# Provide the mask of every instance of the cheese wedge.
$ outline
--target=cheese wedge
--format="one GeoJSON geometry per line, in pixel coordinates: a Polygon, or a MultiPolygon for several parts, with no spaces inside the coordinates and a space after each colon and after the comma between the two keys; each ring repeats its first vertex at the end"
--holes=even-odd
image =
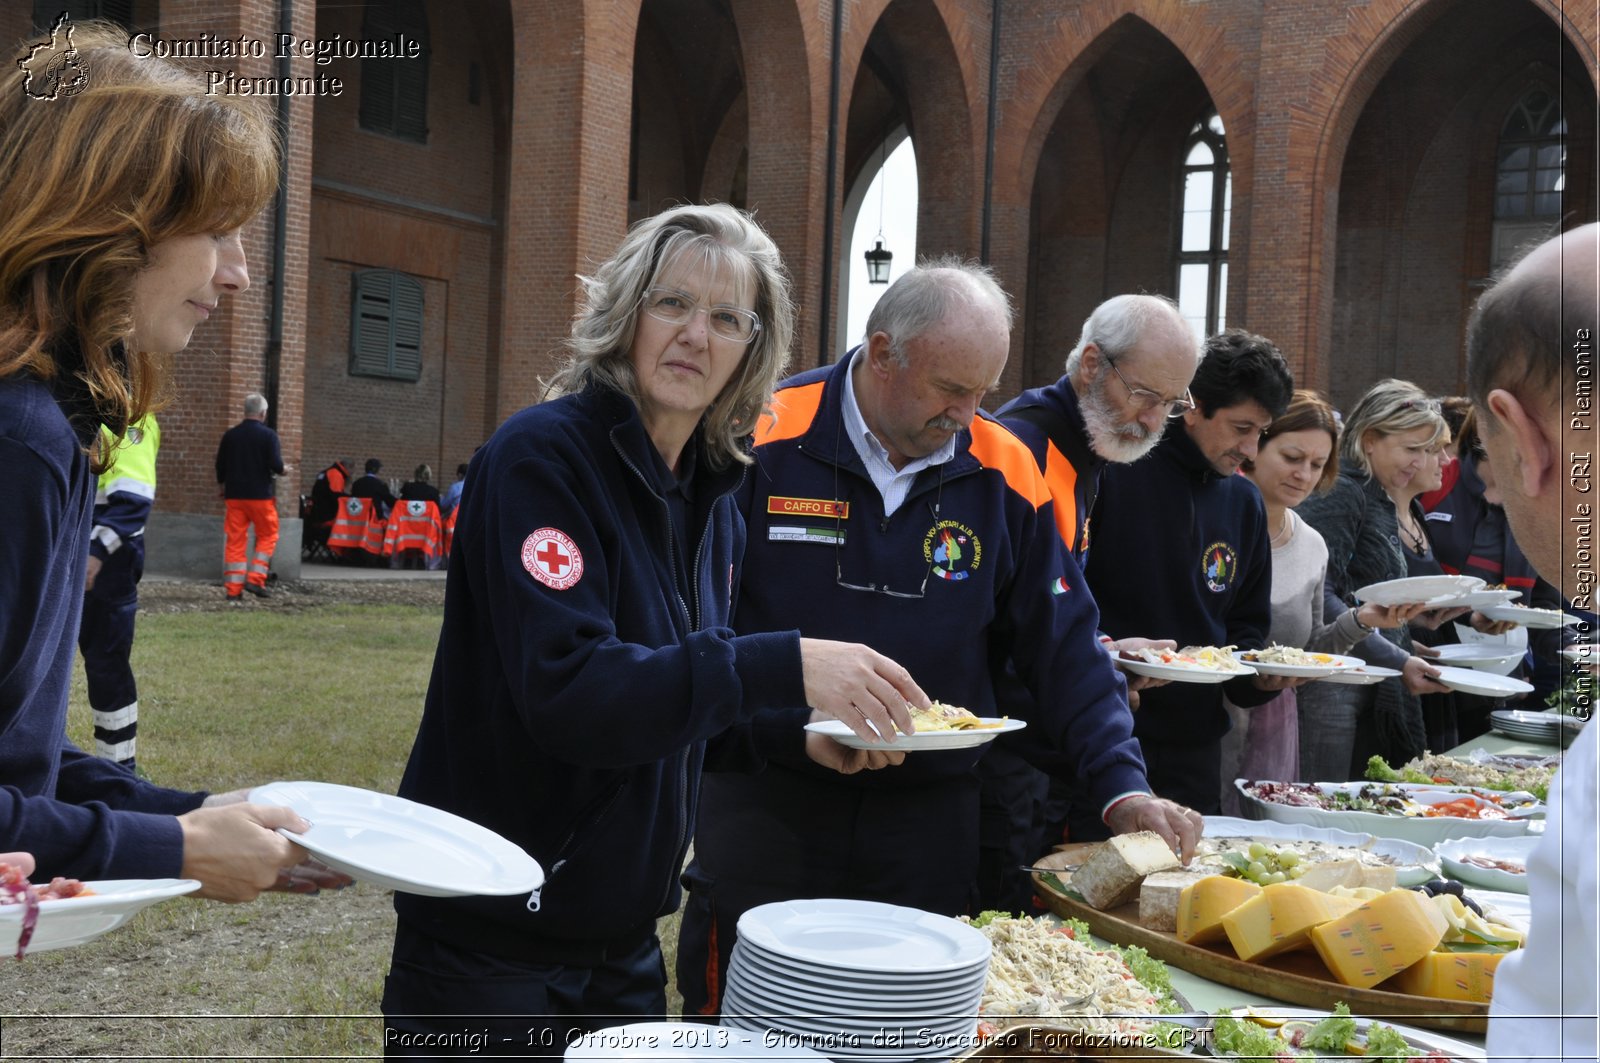
{"type": "Polygon", "coordinates": [[[1355,909],[1358,902],[1286,882],[1265,886],[1260,894],[1237,907],[1221,918],[1224,931],[1240,959],[1251,962],[1307,946],[1313,929],[1355,909]]]}
{"type": "Polygon", "coordinates": [[[1333,975],[1344,984],[1368,989],[1426,957],[1441,941],[1450,925],[1442,912],[1422,893],[1401,888],[1383,894],[1343,916],[1312,929],[1312,943],[1333,975]]]}
{"type": "Polygon", "coordinates": [[[1185,870],[1157,872],[1146,877],[1141,885],[1139,893],[1139,924],[1148,929],[1167,932],[1175,931],[1177,927],[1177,915],[1183,891],[1207,876],[1204,872],[1185,870]]]}
{"type": "Polygon", "coordinates": [[[1203,879],[1184,889],[1180,895],[1176,923],[1176,934],[1181,941],[1193,944],[1201,944],[1221,939],[1225,934],[1222,922],[1224,916],[1239,906],[1262,892],[1262,887],[1246,880],[1228,876],[1214,875],[1203,879]]]}
{"type": "Polygon", "coordinates": [[[1465,953],[1431,952],[1421,960],[1394,975],[1382,988],[1399,992],[1428,997],[1488,1003],[1493,990],[1495,969],[1506,953],[1465,953]]]}
{"type": "Polygon", "coordinates": [[[1149,874],[1179,868],[1179,860],[1160,836],[1149,830],[1112,837],[1099,845],[1072,877],[1071,884],[1092,908],[1106,910],[1136,900],[1142,882],[1149,874]]]}

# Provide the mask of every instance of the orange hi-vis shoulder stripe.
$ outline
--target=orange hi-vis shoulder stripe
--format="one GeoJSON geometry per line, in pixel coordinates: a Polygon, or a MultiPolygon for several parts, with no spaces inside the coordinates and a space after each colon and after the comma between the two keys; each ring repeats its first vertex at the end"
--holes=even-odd
{"type": "Polygon", "coordinates": [[[810,384],[787,388],[776,392],[769,412],[759,416],[754,438],[756,446],[797,437],[810,429],[819,408],[824,388],[824,380],[810,384]]]}
{"type": "Polygon", "coordinates": [[[1054,501],[1055,520],[1062,539],[1069,550],[1076,556],[1080,550],[1080,526],[1077,510],[1076,481],[1078,476],[1077,471],[1072,464],[1053,443],[1047,441],[1047,452],[1044,478],[1054,501]]]}
{"type": "Polygon", "coordinates": [[[972,434],[971,454],[984,465],[1001,472],[1008,486],[1037,509],[1051,500],[1050,490],[1038,468],[1032,452],[1007,429],[995,422],[976,416],[970,426],[972,434]]]}

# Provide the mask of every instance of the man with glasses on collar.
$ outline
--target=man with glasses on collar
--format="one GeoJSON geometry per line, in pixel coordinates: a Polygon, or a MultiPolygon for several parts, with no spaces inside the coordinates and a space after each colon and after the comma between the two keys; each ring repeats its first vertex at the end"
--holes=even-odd
{"type": "MultiPolygon", "coordinates": [[[[1187,860],[1200,830],[1199,815],[1148,793],[1122,679],[1097,639],[1098,610],[1055,526],[1048,488],[1024,445],[978,407],[1005,367],[1012,314],[1006,295],[985,267],[945,258],[909,272],[886,292],[869,317],[866,342],[835,365],[804,373],[781,385],[756,437],[755,465],[739,497],[749,530],[734,624],[742,633],[799,628],[804,636],[857,639],[902,663],[930,697],[988,717],[1027,714],[1029,736],[1066,771],[1083,780],[1113,832],[1153,829],[1187,860]],[[1017,698],[995,680],[1008,658],[1028,697],[1017,698]]],[[[803,730],[809,713],[803,708],[756,718],[748,743],[767,762],[759,774],[706,774],[678,950],[678,978],[686,1017],[715,1016],[740,914],[758,904],[798,898],[842,897],[895,903],[952,915],[973,910],[977,865],[978,784],[973,768],[987,747],[909,753],[900,765],[850,776],[824,771],[832,740],[803,730]]]]}
{"type": "MultiPolygon", "coordinates": [[[[1293,378],[1281,353],[1267,338],[1231,328],[1205,341],[1204,355],[1189,387],[1196,404],[1170,425],[1146,461],[1107,467],[1094,514],[1094,545],[1085,569],[1090,585],[1098,590],[1104,632],[1116,639],[1136,634],[1169,637],[1184,645],[1263,647],[1271,622],[1271,552],[1263,502],[1253,482],[1234,473],[1257,453],[1260,435],[1289,407],[1293,378]]],[[[1262,704],[1292,681],[1247,675],[1223,684],[1176,684],[1143,692],[1134,723],[1154,791],[1208,813],[1220,812],[1220,739],[1230,726],[1222,695],[1244,708],[1262,704]]],[[[1075,841],[1105,835],[1080,780],[1066,830],[1075,841]]]]}
{"type": "MultiPolygon", "coordinates": [[[[1139,461],[1159,443],[1169,418],[1178,418],[1195,405],[1188,389],[1201,357],[1201,342],[1172,300],[1160,295],[1122,294],[1102,302],[1084,322],[1077,345],[1066,359],[1063,376],[1053,384],[1025,391],[998,411],[998,418],[1028,445],[1051,491],[1056,527],[1081,568],[1090,548],[1090,517],[1106,465],[1139,461]]],[[[980,838],[980,898],[982,907],[1024,912],[1032,908],[1033,881],[1023,868],[1062,839],[1050,828],[1065,817],[1070,779],[1052,779],[1031,764],[1016,739],[1002,739],[978,766],[982,786],[980,838]]],[[[1163,682],[1126,673],[1130,703],[1137,708],[1140,689],[1163,682]]],[[[1172,643],[1133,637],[1107,646],[1112,651],[1172,643]]]]}

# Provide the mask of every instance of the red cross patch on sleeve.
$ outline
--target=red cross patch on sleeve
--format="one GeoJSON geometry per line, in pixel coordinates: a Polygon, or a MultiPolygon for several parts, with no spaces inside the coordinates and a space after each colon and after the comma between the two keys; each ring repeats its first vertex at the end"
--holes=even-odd
{"type": "Polygon", "coordinates": [[[555,590],[566,590],[577,584],[583,575],[584,565],[582,555],[572,539],[557,529],[547,527],[536,530],[525,539],[521,549],[521,560],[524,568],[535,580],[555,590]]]}

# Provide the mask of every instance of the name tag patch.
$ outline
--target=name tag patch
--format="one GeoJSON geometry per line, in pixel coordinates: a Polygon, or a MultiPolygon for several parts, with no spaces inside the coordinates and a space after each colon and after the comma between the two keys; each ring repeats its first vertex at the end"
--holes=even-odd
{"type": "Polygon", "coordinates": [[[768,540],[774,542],[802,542],[841,546],[845,541],[845,533],[843,529],[834,527],[814,527],[787,525],[768,525],[768,540]]]}
{"type": "Polygon", "coordinates": [[[831,519],[848,519],[849,502],[826,499],[812,499],[789,497],[769,496],[767,512],[776,515],[821,517],[831,519]]]}

